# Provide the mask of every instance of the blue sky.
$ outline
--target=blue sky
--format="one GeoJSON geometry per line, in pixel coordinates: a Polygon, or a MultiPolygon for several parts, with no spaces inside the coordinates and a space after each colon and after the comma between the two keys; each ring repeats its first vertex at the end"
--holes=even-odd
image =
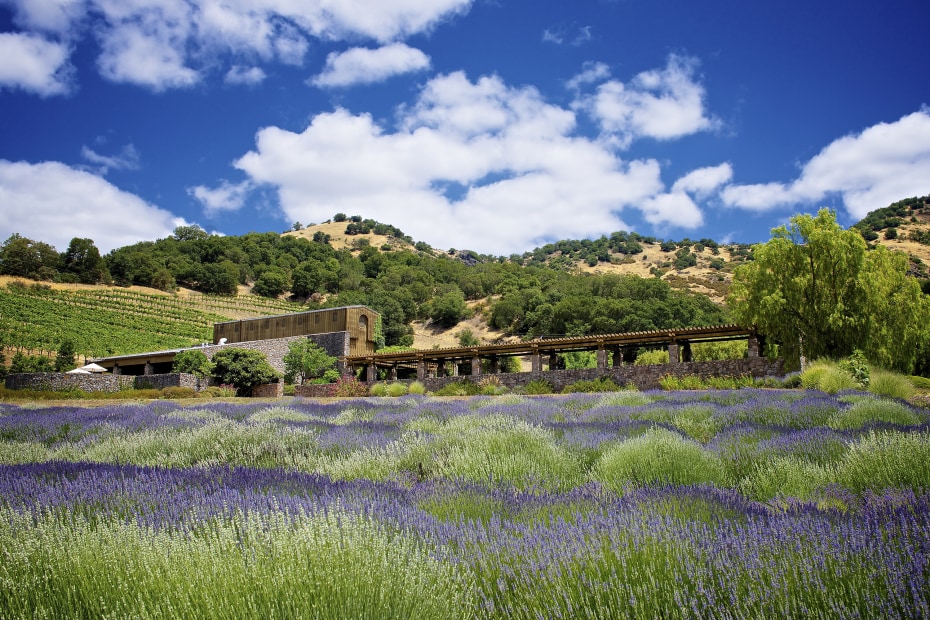
{"type": "Polygon", "coordinates": [[[924,0],[783,2],[623,0],[0,0],[0,239],[15,232],[64,250],[72,237],[91,237],[102,251],[167,236],[180,224],[196,224],[219,234],[274,231],[325,221],[340,211],[393,224],[420,242],[496,255],[517,254],[556,239],[592,237],[623,229],[663,238],[758,242],[794,214],[831,206],[845,225],[896,200],[930,192],[930,4],[924,0]]]}

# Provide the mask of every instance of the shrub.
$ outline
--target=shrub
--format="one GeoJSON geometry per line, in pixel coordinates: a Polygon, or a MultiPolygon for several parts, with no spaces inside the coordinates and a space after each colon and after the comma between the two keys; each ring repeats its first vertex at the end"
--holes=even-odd
{"type": "Polygon", "coordinates": [[[831,367],[822,376],[819,383],[819,389],[830,394],[834,394],[843,390],[860,388],[859,382],[847,372],[837,367],[831,367]]]}
{"type": "Polygon", "coordinates": [[[587,393],[610,392],[618,391],[622,388],[608,377],[602,377],[594,380],[583,380],[577,381],[567,386],[563,389],[563,393],[587,393]]]}
{"type": "Polygon", "coordinates": [[[919,376],[910,376],[909,379],[913,386],[918,389],[925,390],[930,390],[930,378],[919,376]]]}
{"type": "Polygon", "coordinates": [[[179,352],[176,356],[173,364],[172,371],[178,373],[186,373],[193,374],[200,377],[208,377],[212,372],[213,364],[203,351],[195,349],[190,349],[179,352]]]}
{"type": "Polygon", "coordinates": [[[481,394],[481,390],[478,385],[468,380],[451,382],[433,393],[438,396],[473,396],[481,394]]]}
{"type": "Polygon", "coordinates": [[[870,377],[868,362],[861,350],[856,349],[853,353],[839,362],[838,367],[850,375],[860,387],[866,387],[869,385],[870,377]]]}
{"type": "Polygon", "coordinates": [[[639,487],[655,484],[685,485],[705,483],[723,485],[727,479],[722,461],[717,456],[701,447],[698,443],[683,438],[674,432],[661,428],[653,428],[642,435],[620,442],[606,449],[594,466],[592,473],[595,480],[616,491],[621,491],[630,486],[639,487]]]}
{"type": "Polygon", "coordinates": [[[521,388],[522,393],[530,395],[534,395],[553,394],[553,385],[546,380],[538,379],[529,382],[521,388]]]}
{"type": "Polygon", "coordinates": [[[842,410],[837,411],[827,420],[827,426],[840,430],[860,428],[869,424],[882,423],[906,426],[920,424],[920,418],[908,407],[898,402],[873,398],[865,398],[842,410]]]}
{"type": "Polygon", "coordinates": [[[375,397],[385,397],[388,393],[388,389],[387,384],[383,382],[379,382],[372,385],[369,389],[369,395],[375,397]]]}
{"type": "Polygon", "coordinates": [[[269,364],[265,355],[259,351],[248,349],[231,347],[223,349],[213,355],[213,376],[222,384],[229,384],[235,386],[239,394],[249,394],[253,387],[271,382],[279,377],[277,371],[269,364]]]}
{"type": "Polygon", "coordinates": [[[838,482],[856,492],[871,490],[879,491],[890,488],[909,489],[920,492],[930,488],[930,433],[906,433],[894,431],[881,433],[873,432],[852,446],[838,467],[838,482]]]}
{"type": "Polygon", "coordinates": [[[426,394],[427,390],[423,383],[419,381],[413,381],[408,388],[408,392],[411,394],[416,394],[421,395],[426,394]]]}
{"type": "Polygon", "coordinates": [[[168,399],[172,399],[195,398],[200,396],[196,389],[190,387],[174,386],[169,386],[161,390],[161,397],[168,399]]]}
{"type": "Polygon", "coordinates": [[[914,393],[915,389],[914,385],[908,377],[894,372],[881,369],[876,369],[871,372],[869,387],[869,391],[877,395],[893,398],[906,399],[911,397],[914,393]]]}
{"type": "Polygon", "coordinates": [[[334,397],[362,397],[369,395],[369,388],[367,384],[360,381],[352,375],[343,375],[331,387],[330,395],[334,397]]]}
{"type": "Polygon", "coordinates": [[[391,384],[387,388],[387,392],[388,396],[395,397],[403,396],[407,394],[407,386],[403,383],[396,382],[391,384]]]}

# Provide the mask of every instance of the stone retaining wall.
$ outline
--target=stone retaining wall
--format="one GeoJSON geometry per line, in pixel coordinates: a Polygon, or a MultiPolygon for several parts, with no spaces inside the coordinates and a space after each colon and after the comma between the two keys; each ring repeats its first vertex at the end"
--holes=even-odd
{"type": "Polygon", "coordinates": [[[5,387],[10,390],[29,389],[40,391],[66,391],[78,389],[88,392],[116,392],[122,389],[162,389],[166,387],[190,387],[199,390],[207,386],[207,381],[202,381],[192,374],[180,373],[135,376],[131,375],[117,375],[109,373],[87,374],[47,373],[19,373],[8,375],[5,379],[5,387]]]}
{"type": "Polygon", "coordinates": [[[479,381],[484,377],[492,376],[497,378],[501,384],[511,389],[519,388],[534,380],[546,380],[552,385],[555,392],[560,392],[567,386],[578,381],[588,381],[606,377],[621,386],[632,384],[641,390],[657,389],[661,387],[659,381],[663,376],[671,375],[680,377],[689,376],[697,376],[706,379],[712,377],[735,377],[748,375],[754,377],[779,376],[783,375],[783,360],[770,361],[765,358],[758,357],[730,360],[650,365],[611,367],[604,369],[584,369],[507,373],[489,375],[428,378],[421,381],[428,391],[435,391],[450,383],[466,380],[479,381]]]}
{"type": "MultiPolygon", "coordinates": [[[[748,375],[754,377],[783,376],[783,360],[770,361],[762,357],[731,360],[669,364],[612,367],[605,369],[582,369],[507,373],[427,378],[421,381],[428,391],[434,392],[449,384],[464,381],[479,381],[483,378],[494,377],[503,385],[512,390],[521,388],[533,380],[543,380],[552,384],[554,392],[560,392],[566,387],[578,381],[588,381],[606,377],[621,386],[632,384],[641,390],[661,388],[659,382],[662,377],[669,375],[681,377],[696,376],[706,379],[712,377],[736,377],[748,375]]],[[[330,385],[305,385],[295,387],[295,395],[303,397],[316,398],[329,396],[330,385]]],[[[414,380],[404,380],[408,384],[414,380]]]]}

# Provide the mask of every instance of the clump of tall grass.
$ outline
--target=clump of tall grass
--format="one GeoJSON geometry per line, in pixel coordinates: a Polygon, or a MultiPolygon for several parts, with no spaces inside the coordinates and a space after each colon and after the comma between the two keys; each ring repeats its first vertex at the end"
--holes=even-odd
{"type": "Polygon", "coordinates": [[[876,368],[871,370],[869,386],[868,388],[871,393],[881,396],[892,398],[907,399],[914,395],[915,389],[913,382],[907,377],[898,373],[882,369],[876,368]]]}
{"type": "Polygon", "coordinates": [[[628,488],[652,485],[682,485],[708,483],[724,486],[726,482],[726,475],[723,463],[718,457],[694,442],[683,438],[674,432],[657,427],[641,435],[618,443],[607,448],[595,464],[591,473],[593,479],[618,492],[628,488]]]}
{"type": "Polygon", "coordinates": [[[904,404],[894,401],[870,397],[859,400],[847,408],[838,410],[827,420],[826,425],[832,428],[840,430],[861,428],[869,424],[884,423],[904,426],[917,425],[921,421],[918,415],[904,404]]]}
{"type": "Polygon", "coordinates": [[[832,394],[848,389],[855,389],[861,387],[854,377],[834,363],[826,360],[819,360],[814,362],[801,373],[801,387],[808,389],[815,389],[832,394]]]}
{"type": "Polygon", "coordinates": [[[427,393],[427,389],[423,383],[419,381],[414,381],[409,384],[408,391],[411,394],[420,395],[424,395],[427,393]]]}
{"type": "Polygon", "coordinates": [[[452,567],[435,559],[429,550],[411,538],[389,533],[363,518],[337,512],[291,518],[283,515],[237,516],[197,524],[186,531],[153,531],[133,522],[103,517],[93,523],[81,517],[45,514],[34,518],[4,509],[0,523],[0,546],[6,551],[0,571],[0,607],[8,618],[46,617],[221,618],[245,617],[370,618],[466,618],[474,615],[475,591],[452,567]]]}
{"type": "Polygon", "coordinates": [[[379,382],[372,385],[369,389],[369,395],[373,397],[383,397],[387,396],[388,390],[387,384],[383,382],[379,382]]]}

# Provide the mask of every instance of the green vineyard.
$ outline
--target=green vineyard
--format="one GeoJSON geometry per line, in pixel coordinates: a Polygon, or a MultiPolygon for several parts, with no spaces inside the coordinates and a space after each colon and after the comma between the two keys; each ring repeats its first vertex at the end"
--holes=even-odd
{"type": "Polygon", "coordinates": [[[63,340],[71,340],[78,354],[97,357],[186,347],[213,340],[213,323],[243,318],[283,314],[303,310],[299,304],[254,296],[225,297],[197,294],[186,296],[154,294],[115,288],[105,288],[86,290],[67,290],[13,283],[0,289],[0,341],[6,349],[55,352],[63,340]]]}

